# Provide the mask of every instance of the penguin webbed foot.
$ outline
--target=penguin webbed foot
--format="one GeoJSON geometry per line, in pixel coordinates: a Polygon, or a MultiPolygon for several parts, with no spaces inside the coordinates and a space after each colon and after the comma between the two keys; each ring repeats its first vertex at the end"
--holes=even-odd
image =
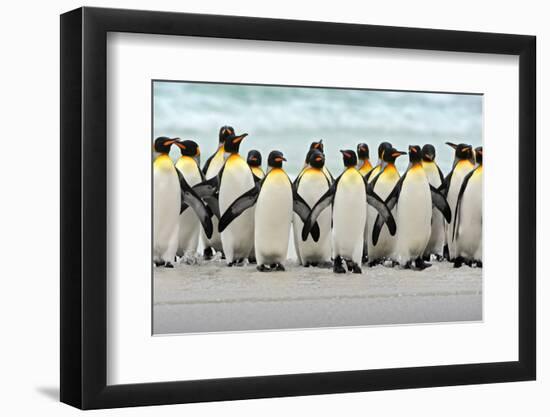
{"type": "Polygon", "coordinates": [[[420,257],[415,260],[415,266],[417,270],[421,271],[432,266],[432,264],[425,262],[425,260],[421,257],[420,257]]]}
{"type": "Polygon", "coordinates": [[[214,251],[212,247],[208,247],[204,249],[203,254],[204,260],[211,260],[214,256],[214,251]]]}
{"type": "Polygon", "coordinates": [[[170,262],[165,262],[164,265],[165,268],[174,268],[174,265],[170,262]]]}
{"type": "Polygon", "coordinates": [[[241,267],[244,266],[244,258],[240,258],[233,260],[234,261],[227,263],[228,267],[233,267],[233,266],[237,267],[241,267]]]}
{"type": "Polygon", "coordinates": [[[453,267],[455,268],[459,268],[463,265],[465,260],[464,259],[463,257],[456,257],[453,262],[454,262],[453,267]]]}
{"type": "Polygon", "coordinates": [[[260,272],[269,272],[270,270],[270,268],[266,265],[264,264],[260,264],[262,265],[257,265],[256,269],[260,272]]]}
{"type": "Polygon", "coordinates": [[[336,273],[346,273],[346,271],[343,265],[343,259],[339,256],[338,256],[334,259],[333,272],[336,273]]]}
{"type": "Polygon", "coordinates": [[[277,262],[270,265],[270,268],[275,271],[285,271],[285,269],[283,265],[282,264],[277,262]]]}

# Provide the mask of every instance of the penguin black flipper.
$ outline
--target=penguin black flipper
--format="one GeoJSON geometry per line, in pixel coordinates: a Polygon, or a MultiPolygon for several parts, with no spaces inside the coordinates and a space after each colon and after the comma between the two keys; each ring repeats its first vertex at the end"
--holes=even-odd
{"type": "Polygon", "coordinates": [[[258,197],[261,186],[260,183],[256,183],[254,187],[236,199],[227,209],[221,217],[219,222],[218,231],[221,233],[230,223],[247,209],[251,207],[255,204],[258,197]]]}
{"type": "MultiPolygon", "coordinates": [[[[390,213],[397,203],[402,187],[404,181],[407,175],[408,169],[400,178],[396,184],[391,192],[386,199],[385,204],[390,213]]],[[[381,230],[385,222],[384,218],[379,213],[376,218],[373,228],[372,235],[372,241],[374,246],[377,244],[381,230]]],[[[390,226],[388,222],[388,229],[391,235],[391,232],[390,226]]],[[[395,230],[392,235],[393,236],[395,234],[395,230]]]]}
{"type": "Polygon", "coordinates": [[[475,172],[477,168],[475,168],[467,174],[464,178],[458,195],[455,211],[455,216],[453,224],[453,229],[452,238],[454,242],[456,235],[456,227],[460,220],[457,220],[460,215],[460,208],[463,196],[468,183],[471,178],[475,172]]]}
{"type": "MultiPolygon", "coordinates": [[[[304,224],[307,220],[311,212],[311,209],[307,203],[298,193],[293,186],[293,210],[300,218],[304,224]]],[[[311,228],[311,235],[314,241],[318,242],[320,235],[320,230],[319,226],[316,221],[311,228]]]]}
{"type": "Polygon", "coordinates": [[[207,237],[211,238],[213,231],[213,225],[211,219],[212,213],[205,205],[201,199],[193,190],[189,185],[180,171],[176,169],[180,183],[181,197],[181,203],[180,214],[184,211],[187,206],[191,207],[195,212],[201,223],[207,237]]]}
{"type": "Polygon", "coordinates": [[[195,192],[199,197],[204,198],[210,197],[215,195],[218,190],[219,186],[219,181],[217,176],[210,178],[212,179],[201,181],[203,182],[199,183],[192,187],[195,192]]]}
{"type": "Polygon", "coordinates": [[[437,164],[435,164],[437,168],[439,175],[441,183],[442,185],[445,181],[445,178],[443,173],[440,168],[437,164]]]}
{"type": "Polygon", "coordinates": [[[452,214],[451,215],[451,210],[445,196],[437,189],[431,185],[430,186],[431,195],[432,201],[432,205],[436,207],[443,215],[448,224],[450,223],[452,214]]]}
{"type": "Polygon", "coordinates": [[[322,211],[332,204],[337,186],[340,177],[338,177],[325,193],[319,199],[313,207],[311,211],[304,224],[302,231],[302,240],[306,242],[308,234],[312,231],[313,226],[316,222],[318,217],[322,211]]]}
{"type": "Polygon", "coordinates": [[[387,224],[390,235],[394,236],[396,232],[396,223],[391,211],[380,197],[373,191],[367,190],[367,196],[366,200],[368,204],[375,208],[378,212],[377,221],[380,216],[383,222],[387,224]]]}
{"type": "Polygon", "coordinates": [[[210,156],[206,161],[205,164],[202,169],[203,174],[206,175],[207,172],[210,164],[213,159],[215,156],[217,152],[216,152],[210,156]]]}

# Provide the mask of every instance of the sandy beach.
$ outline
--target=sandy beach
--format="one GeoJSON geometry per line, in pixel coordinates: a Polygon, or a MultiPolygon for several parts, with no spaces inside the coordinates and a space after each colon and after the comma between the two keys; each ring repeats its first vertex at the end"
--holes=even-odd
{"type": "Polygon", "coordinates": [[[363,274],[334,274],[331,269],[305,268],[297,265],[292,261],[285,272],[259,273],[254,265],[228,268],[223,261],[199,262],[195,265],[178,264],[174,269],[155,268],[153,318],[154,334],[330,327],[463,321],[477,321],[482,319],[482,269],[465,267],[453,270],[452,264],[434,262],[433,266],[422,272],[379,266],[372,268],[363,268],[363,274]]]}

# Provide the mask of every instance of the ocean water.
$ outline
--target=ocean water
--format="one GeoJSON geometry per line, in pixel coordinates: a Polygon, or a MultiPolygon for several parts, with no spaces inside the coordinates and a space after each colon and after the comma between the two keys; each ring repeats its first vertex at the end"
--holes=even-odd
{"type": "MultiPolygon", "coordinates": [[[[251,148],[262,152],[264,170],[266,166],[268,153],[272,150],[281,150],[288,160],[285,167],[292,179],[300,170],[310,143],[323,138],[328,167],[336,177],[343,169],[340,149],[355,149],[358,142],[369,144],[373,165],[377,159],[377,146],[382,141],[390,141],[397,149],[406,151],[409,144],[420,145],[430,143],[434,145],[437,153],[436,160],[445,173],[450,170],[454,155],[453,150],[445,142],[467,143],[477,146],[482,145],[483,99],[482,95],[320,88],[306,88],[271,86],[155,81],[153,87],[153,136],[173,136],[194,140],[200,145],[203,162],[217,147],[219,128],[224,125],[234,126],[237,134],[249,133],[241,146],[241,153],[244,157],[251,148]]],[[[406,170],[408,156],[398,158],[397,166],[400,171],[406,170]]],[[[172,149],[171,156],[176,159],[179,151],[172,149]]]]}

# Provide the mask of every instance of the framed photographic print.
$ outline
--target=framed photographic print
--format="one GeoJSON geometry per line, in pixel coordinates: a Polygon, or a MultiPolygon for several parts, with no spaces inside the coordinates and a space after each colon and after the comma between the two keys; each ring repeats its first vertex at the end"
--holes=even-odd
{"type": "Polygon", "coordinates": [[[227,16],[90,8],[81,8],[61,15],[61,241],[61,401],[85,409],[531,380],[536,376],[536,244],[535,37],[527,36],[227,16]]]}

